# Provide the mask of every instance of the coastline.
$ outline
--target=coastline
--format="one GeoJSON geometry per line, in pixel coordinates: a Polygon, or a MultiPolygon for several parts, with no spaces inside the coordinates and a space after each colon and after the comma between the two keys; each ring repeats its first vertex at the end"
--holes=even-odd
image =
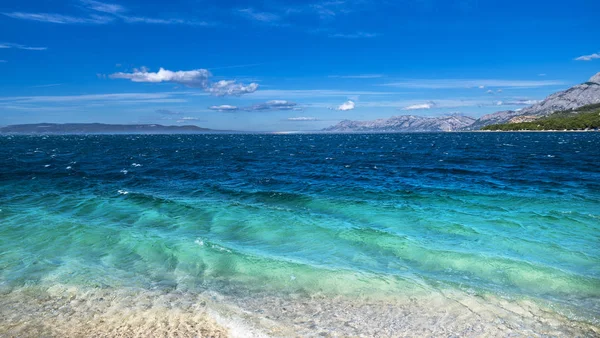
{"type": "Polygon", "coordinates": [[[197,293],[172,290],[147,290],[136,288],[82,288],[72,285],[24,287],[3,293],[0,302],[0,336],[39,337],[100,337],[104,336],[119,337],[171,336],[186,337],[253,337],[322,336],[378,336],[382,337],[423,335],[444,337],[457,336],[505,336],[513,334],[524,334],[534,337],[557,336],[596,336],[600,334],[599,322],[588,322],[575,316],[570,319],[568,308],[563,314],[555,307],[527,299],[503,298],[484,293],[476,293],[441,289],[431,294],[423,293],[385,299],[377,299],[311,294],[297,294],[275,295],[266,293],[225,295],[213,291],[197,293]]]}

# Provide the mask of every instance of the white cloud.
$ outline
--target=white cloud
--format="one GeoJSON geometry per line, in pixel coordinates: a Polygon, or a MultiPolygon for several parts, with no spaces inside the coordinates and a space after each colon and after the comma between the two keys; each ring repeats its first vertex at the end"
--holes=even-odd
{"type": "Polygon", "coordinates": [[[381,78],[385,76],[381,74],[361,74],[359,75],[331,75],[327,77],[332,78],[352,79],[368,79],[381,78]]]}
{"type": "Polygon", "coordinates": [[[118,4],[106,3],[93,0],[80,0],[86,13],[84,15],[76,16],[53,13],[39,13],[21,12],[1,13],[4,15],[12,18],[26,20],[59,24],[107,24],[119,19],[123,22],[134,24],[138,23],[167,25],[172,24],[206,26],[213,24],[204,21],[192,20],[188,20],[177,18],[156,18],[131,15],[125,15],[128,9],[118,4]]]}
{"type": "Polygon", "coordinates": [[[259,84],[253,83],[246,85],[240,84],[233,80],[223,80],[213,83],[209,80],[212,75],[207,69],[199,69],[187,71],[172,71],[160,68],[158,72],[151,72],[144,68],[141,69],[136,69],[131,73],[118,72],[110,75],[110,79],[127,79],[133,82],[141,82],[154,83],[167,82],[179,84],[194,88],[200,88],[213,95],[220,96],[225,96],[229,95],[236,96],[255,92],[258,88],[259,84]]]}
{"type": "Polygon", "coordinates": [[[287,118],[287,121],[303,122],[312,121],[318,121],[318,119],[314,117],[306,117],[300,116],[302,117],[293,117],[287,118]]]}
{"type": "MultiPolygon", "coordinates": [[[[494,94],[494,91],[490,89],[491,90],[487,90],[486,93],[490,94],[494,94]]],[[[502,91],[500,90],[499,90],[500,92],[502,91]]]]}
{"type": "Polygon", "coordinates": [[[195,117],[184,117],[176,121],[178,123],[183,123],[191,121],[199,121],[199,118],[195,117]]]}
{"type": "Polygon", "coordinates": [[[174,111],[166,109],[159,109],[155,111],[157,112],[156,113],[163,115],[169,115],[171,116],[176,115],[180,115],[183,113],[176,111],[174,111]]]}
{"type": "Polygon", "coordinates": [[[204,21],[187,20],[174,18],[170,18],[166,19],[145,17],[133,16],[119,16],[124,22],[128,23],[137,24],[135,23],[156,24],[168,25],[171,24],[187,25],[198,26],[210,26],[214,24],[204,21]]]}
{"type": "Polygon", "coordinates": [[[354,39],[367,38],[373,38],[379,36],[379,34],[363,32],[357,32],[355,33],[335,33],[329,34],[329,37],[334,38],[354,39]]]}
{"type": "Polygon", "coordinates": [[[217,96],[238,96],[255,92],[259,86],[257,83],[252,83],[245,85],[238,83],[234,80],[222,80],[212,84],[209,88],[205,89],[210,93],[217,96]]]}
{"type": "Polygon", "coordinates": [[[538,103],[542,101],[537,100],[525,99],[519,99],[517,100],[512,100],[504,102],[501,101],[499,101],[503,103],[503,105],[533,105],[538,103]]]}
{"type": "Polygon", "coordinates": [[[223,112],[247,111],[273,111],[302,110],[297,104],[297,103],[284,100],[272,100],[264,103],[256,104],[251,106],[240,108],[236,106],[227,105],[211,106],[207,109],[223,112]]]}
{"type": "Polygon", "coordinates": [[[443,89],[462,88],[491,87],[508,87],[529,88],[549,86],[563,85],[565,82],[554,80],[514,80],[484,79],[480,80],[474,79],[438,79],[432,80],[415,79],[411,80],[408,80],[383,84],[380,86],[385,86],[401,88],[422,89],[443,89]]]}
{"type": "Polygon", "coordinates": [[[0,43],[0,49],[12,49],[10,48],[25,50],[40,51],[47,50],[47,47],[32,47],[19,44],[11,43],[0,43]]]}
{"type": "Polygon", "coordinates": [[[346,102],[334,109],[336,110],[343,111],[347,111],[355,109],[355,102],[354,102],[350,100],[346,102]]]}
{"type": "Polygon", "coordinates": [[[575,60],[580,61],[590,61],[596,59],[600,59],[600,53],[592,53],[594,54],[580,56],[580,57],[575,58],[575,60]]]}
{"type": "Polygon", "coordinates": [[[173,100],[174,95],[185,93],[169,92],[163,93],[123,93],[101,94],[76,95],[66,96],[28,96],[6,97],[0,97],[0,101],[7,101],[23,103],[56,103],[79,102],[85,102],[98,101],[105,102],[109,101],[122,102],[134,102],[132,101],[145,102],[163,100],[173,100]]]}
{"type": "Polygon", "coordinates": [[[114,20],[113,17],[97,15],[91,15],[87,17],[77,17],[66,15],[50,13],[36,13],[14,12],[9,13],[1,13],[4,15],[12,18],[26,20],[59,24],[105,24],[110,22],[114,20]]]}
{"type": "Polygon", "coordinates": [[[221,105],[217,106],[211,106],[207,109],[214,110],[221,112],[230,112],[239,110],[239,108],[235,106],[229,105],[221,105]]]}
{"type": "Polygon", "coordinates": [[[147,82],[151,83],[170,82],[185,85],[191,87],[195,87],[204,88],[208,86],[209,77],[212,75],[208,70],[200,69],[188,71],[172,71],[160,68],[158,72],[149,72],[145,67],[140,69],[136,69],[131,73],[118,72],[110,75],[109,77],[113,79],[128,79],[134,82],[147,82]]]}
{"type": "Polygon", "coordinates": [[[261,12],[257,11],[252,8],[247,8],[243,9],[239,9],[238,12],[239,13],[246,17],[256,21],[267,23],[271,23],[279,21],[281,18],[279,15],[272,13],[265,12],[261,12]]]}
{"type": "Polygon", "coordinates": [[[402,110],[413,110],[430,109],[436,106],[437,105],[433,102],[427,102],[429,103],[420,104],[416,104],[410,105],[406,107],[402,108],[402,110]]]}
{"type": "Polygon", "coordinates": [[[254,105],[250,107],[244,108],[244,110],[251,111],[266,111],[287,110],[301,110],[301,108],[297,107],[297,103],[284,100],[272,100],[264,103],[254,105]]]}
{"type": "Polygon", "coordinates": [[[323,89],[301,90],[292,89],[288,90],[266,89],[268,90],[260,90],[250,95],[254,98],[264,98],[266,99],[274,97],[301,98],[346,98],[360,96],[373,96],[394,95],[398,93],[390,92],[364,91],[353,91],[337,90],[323,89]]]}
{"type": "MultiPolygon", "coordinates": [[[[370,108],[393,108],[404,107],[399,110],[408,110],[429,109],[433,108],[442,109],[472,107],[490,107],[498,105],[499,101],[495,100],[482,98],[480,99],[439,99],[428,101],[425,103],[412,100],[386,101],[361,101],[361,107],[370,108]]],[[[528,105],[537,103],[540,101],[529,99],[513,98],[506,101],[501,102],[501,105],[511,106],[512,105],[528,105]]]]}
{"type": "Polygon", "coordinates": [[[127,10],[122,6],[117,4],[103,3],[98,1],[90,0],[81,0],[82,3],[86,5],[89,9],[100,12],[108,13],[112,14],[116,14],[121,12],[125,12],[127,10]]]}

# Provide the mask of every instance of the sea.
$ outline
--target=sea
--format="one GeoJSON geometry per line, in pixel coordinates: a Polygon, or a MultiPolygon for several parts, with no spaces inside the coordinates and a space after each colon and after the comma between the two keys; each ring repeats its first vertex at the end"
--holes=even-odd
{"type": "Polygon", "coordinates": [[[377,337],[600,336],[600,133],[550,133],[291,134],[119,135],[6,135],[0,137],[0,337],[99,337],[202,336],[225,337],[354,336],[377,337]]]}

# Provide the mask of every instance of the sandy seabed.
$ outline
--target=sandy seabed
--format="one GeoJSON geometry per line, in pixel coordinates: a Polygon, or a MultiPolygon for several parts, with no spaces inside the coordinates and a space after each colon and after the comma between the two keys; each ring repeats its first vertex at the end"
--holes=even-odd
{"type": "Polygon", "coordinates": [[[568,316],[528,300],[508,300],[493,296],[470,295],[459,291],[443,292],[421,296],[414,295],[396,299],[357,299],[319,295],[295,295],[277,296],[262,294],[227,296],[213,292],[193,293],[188,292],[148,290],[131,288],[81,288],[64,285],[56,285],[47,288],[27,287],[3,291],[0,297],[0,337],[280,337],[303,336],[364,337],[577,337],[600,337],[600,327],[597,321],[579,320],[574,315],[568,316]]]}

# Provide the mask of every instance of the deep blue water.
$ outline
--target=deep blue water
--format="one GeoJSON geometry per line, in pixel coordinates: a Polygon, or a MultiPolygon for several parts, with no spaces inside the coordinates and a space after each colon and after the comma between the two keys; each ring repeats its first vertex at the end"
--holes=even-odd
{"type": "Polygon", "coordinates": [[[527,297],[572,306],[595,318],[600,312],[600,133],[442,133],[434,134],[308,135],[226,135],[0,136],[0,287],[9,288],[55,282],[88,285],[158,287],[190,290],[212,288],[258,288],[275,292],[375,293],[419,286],[452,289],[468,289],[513,297],[527,297]]]}

